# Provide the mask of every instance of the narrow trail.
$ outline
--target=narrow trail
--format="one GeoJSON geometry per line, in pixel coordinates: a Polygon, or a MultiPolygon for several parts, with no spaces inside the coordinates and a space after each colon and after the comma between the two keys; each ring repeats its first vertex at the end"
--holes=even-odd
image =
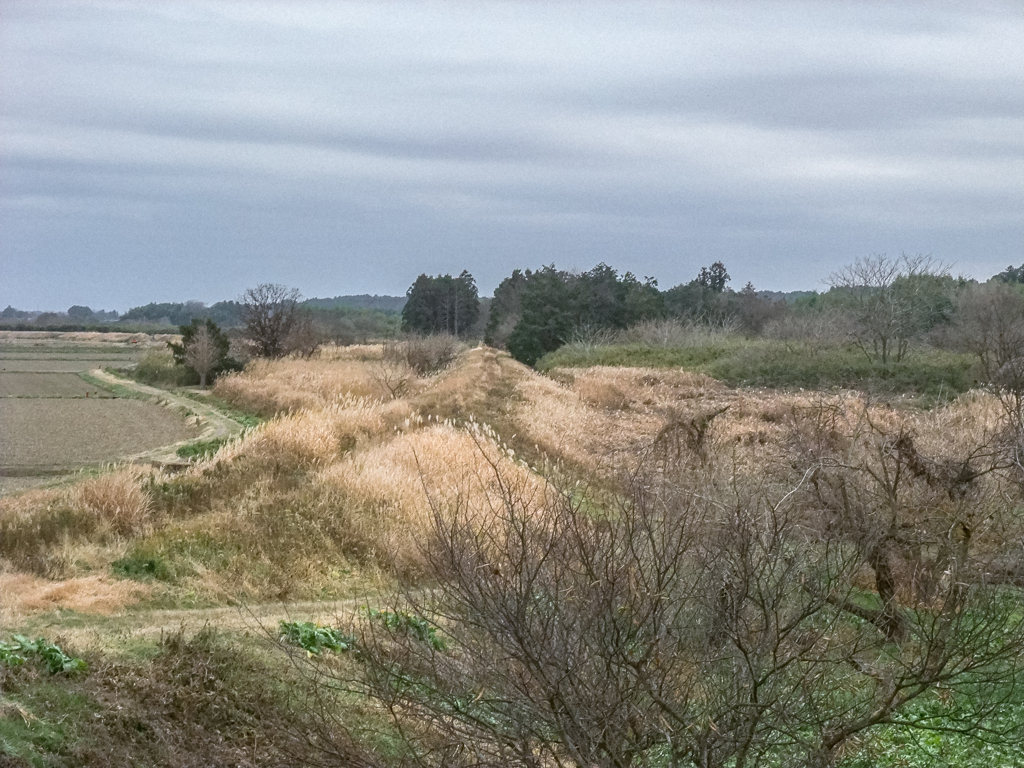
{"type": "Polygon", "coordinates": [[[25,617],[16,623],[32,632],[48,636],[59,636],[75,648],[84,649],[113,650],[140,643],[147,643],[178,632],[190,636],[207,627],[231,632],[274,636],[279,621],[314,621],[326,624],[335,624],[354,614],[361,606],[379,604],[379,595],[371,594],[363,597],[329,601],[309,601],[279,602],[193,609],[131,609],[112,615],[83,614],[65,611],[53,611],[25,617]]]}
{"type": "Polygon", "coordinates": [[[130,390],[156,402],[182,411],[194,417],[196,426],[202,431],[195,437],[131,456],[125,457],[124,461],[136,463],[149,463],[155,466],[178,465],[182,463],[176,452],[179,448],[197,440],[225,439],[239,435],[243,429],[242,425],[222,413],[212,406],[200,401],[113,375],[101,369],[89,370],[89,376],[112,386],[130,390]]]}

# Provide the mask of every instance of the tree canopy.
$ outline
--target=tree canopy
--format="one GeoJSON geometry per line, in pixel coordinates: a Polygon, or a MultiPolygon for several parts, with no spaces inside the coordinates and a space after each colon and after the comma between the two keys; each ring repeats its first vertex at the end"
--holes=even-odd
{"type": "Polygon", "coordinates": [[[476,284],[472,275],[464,270],[457,278],[447,274],[432,277],[422,273],[407,291],[407,300],[402,310],[402,331],[428,334],[439,333],[448,333],[457,337],[465,334],[479,317],[480,303],[476,284]]]}

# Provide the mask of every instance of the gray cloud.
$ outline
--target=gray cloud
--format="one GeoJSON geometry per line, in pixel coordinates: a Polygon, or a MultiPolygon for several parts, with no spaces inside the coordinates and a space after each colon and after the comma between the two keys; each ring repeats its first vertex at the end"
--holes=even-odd
{"type": "Polygon", "coordinates": [[[671,284],[690,279],[702,264],[723,258],[737,280],[780,289],[816,287],[838,265],[871,252],[928,252],[982,278],[1024,258],[1024,10],[1017,5],[761,4],[406,4],[25,2],[0,6],[0,295],[0,304],[54,308],[76,303],[122,307],[151,300],[220,299],[266,279],[297,285],[308,295],[403,291],[419,272],[472,270],[486,291],[514,267],[547,263],[588,268],[600,260],[671,284]]]}

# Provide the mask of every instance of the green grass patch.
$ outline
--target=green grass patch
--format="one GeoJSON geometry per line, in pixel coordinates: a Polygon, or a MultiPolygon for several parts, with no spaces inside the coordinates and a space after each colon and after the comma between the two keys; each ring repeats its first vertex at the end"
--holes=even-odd
{"type": "MultiPolygon", "coordinates": [[[[101,388],[110,393],[113,397],[123,399],[134,399],[148,401],[152,399],[149,395],[144,394],[123,385],[108,382],[97,378],[85,372],[79,372],[77,375],[84,381],[92,386],[101,388]]],[[[118,372],[114,371],[115,375],[122,375],[118,372]]]]}
{"type": "Polygon", "coordinates": [[[886,393],[911,393],[936,398],[964,392],[978,385],[974,359],[967,355],[926,348],[913,349],[900,361],[883,364],[869,359],[860,349],[850,346],[813,349],[806,346],[766,340],[746,341],[732,338],[720,343],[688,348],[653,347],[642,345],[613,345],[588,348],[565,347],[547,355],[538,362],[538,370],[546,371],[559,367],[624,366],[664,368],[682,368],[706,374],[731,386],[759,386],[775,388],[804,389],[851,388],[886,393]]]}
{"type": "Polygon", "coordinates": [[[262,423],[266,419],[256,414],[238,409],[226,401],[211,394],[200,394],[186,389],[175,393],[181,396],[212,407],[225,416],[240,424],[246,429],[250,429],[262,423]]]}
{"type": "Polygon", "coordinates": [[[111,572],[119,578],[143,582],[154,580],[172,582],[176,580],[176,574],[174,568],[161,555],[150,555],[138,553],[114,561],[111,565],[111,572]]]}
{"type": "Polygon", "coordinates": [[[5,764],[4,756],[18,759],[22,762],[13,765],[27,764],[36,768],[46,768],[67,764],[65,760],[77,735],[76,722],[89,720],[96,711],[94,704],[86,697],[70,691],[64,686],[36,679],[28,686],[18,685],[19,692],[8,697],[0,696],[0,764],[5,764]]]}
{"type": "Polygon", "coordinates": [[[229,440],[226,438],[215,438],[209,440],[201,441],[197,441],[181,447],[176,452],[178,457],[189,460],[194,459],[199,460],[207,458],[214,455],[229,440]]]}

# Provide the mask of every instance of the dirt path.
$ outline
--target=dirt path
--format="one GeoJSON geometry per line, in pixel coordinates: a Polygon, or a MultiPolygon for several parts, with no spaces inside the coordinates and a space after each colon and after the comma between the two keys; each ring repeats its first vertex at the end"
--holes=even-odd
{"type": "Polygon", "coordinates": [[[177,449],[196,440],[224,439],[236,436],[242,432],[242,425],[211,406],[202,402],[130,380],[115,376],[101,369],[96,369],[89,372],[91,377],[116,387],[127,389],[151,399],[160,404],[179,409],[195,420],[195,424],[201,431],[197,437],[124,458],[127,462],[148,463],[159,466],[180,464],[181,460],[177,455],[177,449]]]}
{"type": "Polygon", "coordinates": [[[275,637],[279,621],[313,621],[328,625],[340,626],[364,605],[379,606],[379,595],[370,594],[365,597],[331,601],[299,601],[287,603],[271,603],[200,609],[158,609],[130,610],[108,616],[67,611],[52,611],[8,619],[8,626],[19,632],[51,638],[57,637],[79,650],[89,649],[118,652],[142,645],[148,645],[162,637],[179,632],[190,636],[207,627],[218,630],[254,636],[275,637]]]}

